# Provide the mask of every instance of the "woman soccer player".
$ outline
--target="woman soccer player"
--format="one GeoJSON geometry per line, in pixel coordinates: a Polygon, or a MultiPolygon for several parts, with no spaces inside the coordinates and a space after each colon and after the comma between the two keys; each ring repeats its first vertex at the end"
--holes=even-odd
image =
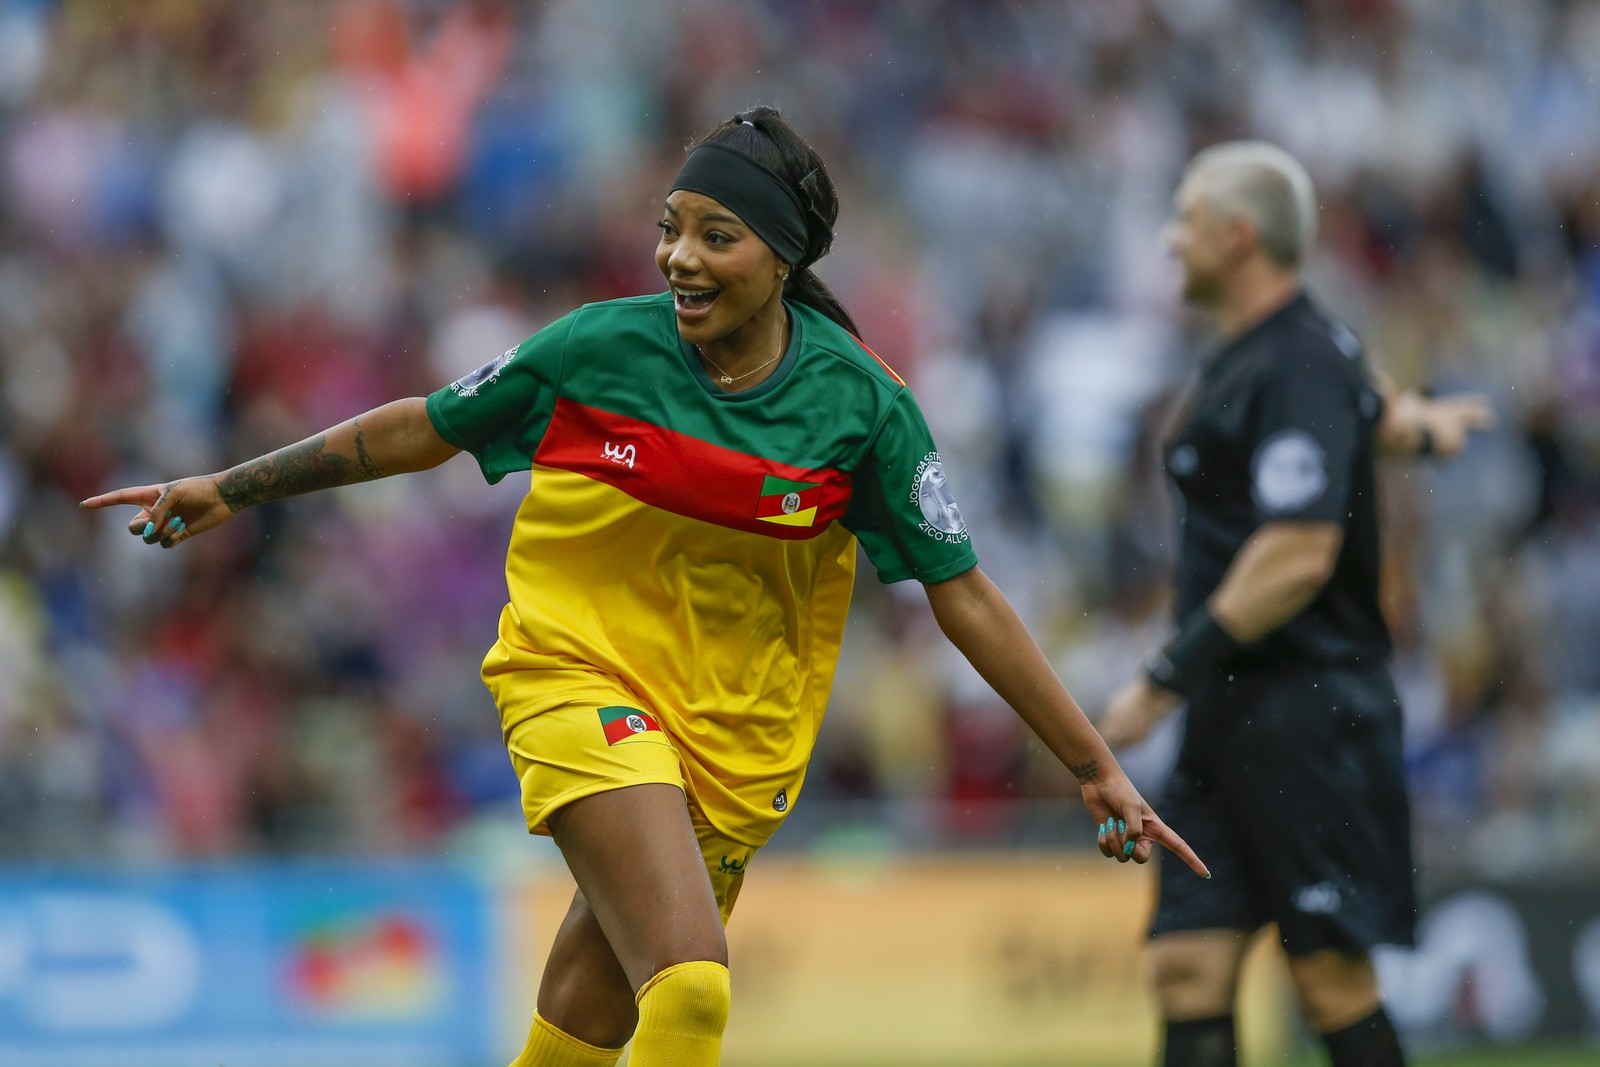
{"type": "Polygon", "coordinates": [[[398,400],[228,472],[106,493],[84,506],[139,505],[131,532],[170,548],[253,505],[331,486],[432,468],[462,450],[472,452],[490,482],[531,469],[531,485],[515,522],[506,565],[509,599],[482,674],[496,701],[530,831],[553,835],[579,887],[547,960],[529,1041],[515,1067],[586,1067],[614,1064],[631,1036],[636,1065],[715,1065],[730,1004],[725,927],[751,856],[775,832],[798,797],[836,668],[860,541],[883,581],[921,580],[941,629],[1078,779],[1105,855],[1144,862],[1159,843],[1203,873],[1199,859],[1152,813],[1057,678],[1003,595],[981,572],[930,434],[906,385],[856,338],[852,320],[809,267],[830,248],[838,199],[819,157],[772,108],[755,108],[715,128],[691,150],[666,199],[656,255],[668,292],[583,306],[431,397],[398,400]]]}

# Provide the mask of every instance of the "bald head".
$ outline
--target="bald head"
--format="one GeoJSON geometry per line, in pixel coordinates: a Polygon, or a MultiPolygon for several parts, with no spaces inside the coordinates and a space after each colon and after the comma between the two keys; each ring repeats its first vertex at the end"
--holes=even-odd
{"type": "Polygon", "coordinates": [[[1222,218],[1244,218],[1252,224],[1263,252],[1275,266],[1287,270],[1299,267],[1312,249],[1316,233],[1316,207],[1311,180],[1303,166],[1283,149],[1261,141],[1238,141],[1212,146],[1195,155],[1186,170],[1183,184],[1222,218]]]}

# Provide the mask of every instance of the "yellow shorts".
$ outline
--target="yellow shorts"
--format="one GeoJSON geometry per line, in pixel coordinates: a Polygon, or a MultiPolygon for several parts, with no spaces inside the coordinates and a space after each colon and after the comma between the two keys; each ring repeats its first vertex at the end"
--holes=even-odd
{"type": "Polygon", "coordinates": [[[521,785],[522,806],[530,833],[549,835],[548,818],[558,808],[588,795],[641,784],[671,784],[683,791],[724,923],[728,920],[742,884],[744,872],[757,847],[724,837],[709,823],[687,784],[680,756],[658,720],[618,681],[603,674],[574,670],[543,670],[485,674],[500,713],[507,749],[521,785]]]}

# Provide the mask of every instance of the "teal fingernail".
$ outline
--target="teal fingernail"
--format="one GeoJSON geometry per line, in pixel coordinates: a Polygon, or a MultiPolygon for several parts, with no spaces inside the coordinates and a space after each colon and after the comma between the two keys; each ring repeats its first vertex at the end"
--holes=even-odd
{"type": "Polygon", "coordinates": [[[1124,855],[1131,856],[1136,846],[1136,841],[1129,841],[1125,843],[1123,851],[1124,855]]]}
{"type": "Polygon", "coordinates": [[[1125,832],[1125,821],[1121,819],[1117,819],[1117,832],[1120,834],[1125,832]]]}
{"type": "Polygon", "coordinates": [[[148,539],[154,532],[155,528],[154,521],[149,521],[143,531],[143,536],[148,539]]]}
{"type": "Polygon", "coordinates": [[[169,520],[168,524],[169,528],[181,528],[184,524],[182,518],[174,514],[169,520]]]}

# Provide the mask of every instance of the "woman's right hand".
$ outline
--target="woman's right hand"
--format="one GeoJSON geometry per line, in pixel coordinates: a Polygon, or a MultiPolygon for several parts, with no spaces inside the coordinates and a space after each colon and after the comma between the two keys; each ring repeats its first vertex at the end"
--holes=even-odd
{"type": "Polygon", "coordinates": [[[92,509],[125,504],[138,506],[140,510],[127,526],[130,533],[143,539],[145,543],[171,548],[192,536],[218,526],[235,514],[221,498],[216,476],[208,475],[182,479],[164,484],[124,488],[89,498],[79,503],[83,508],[92,509]]]}

